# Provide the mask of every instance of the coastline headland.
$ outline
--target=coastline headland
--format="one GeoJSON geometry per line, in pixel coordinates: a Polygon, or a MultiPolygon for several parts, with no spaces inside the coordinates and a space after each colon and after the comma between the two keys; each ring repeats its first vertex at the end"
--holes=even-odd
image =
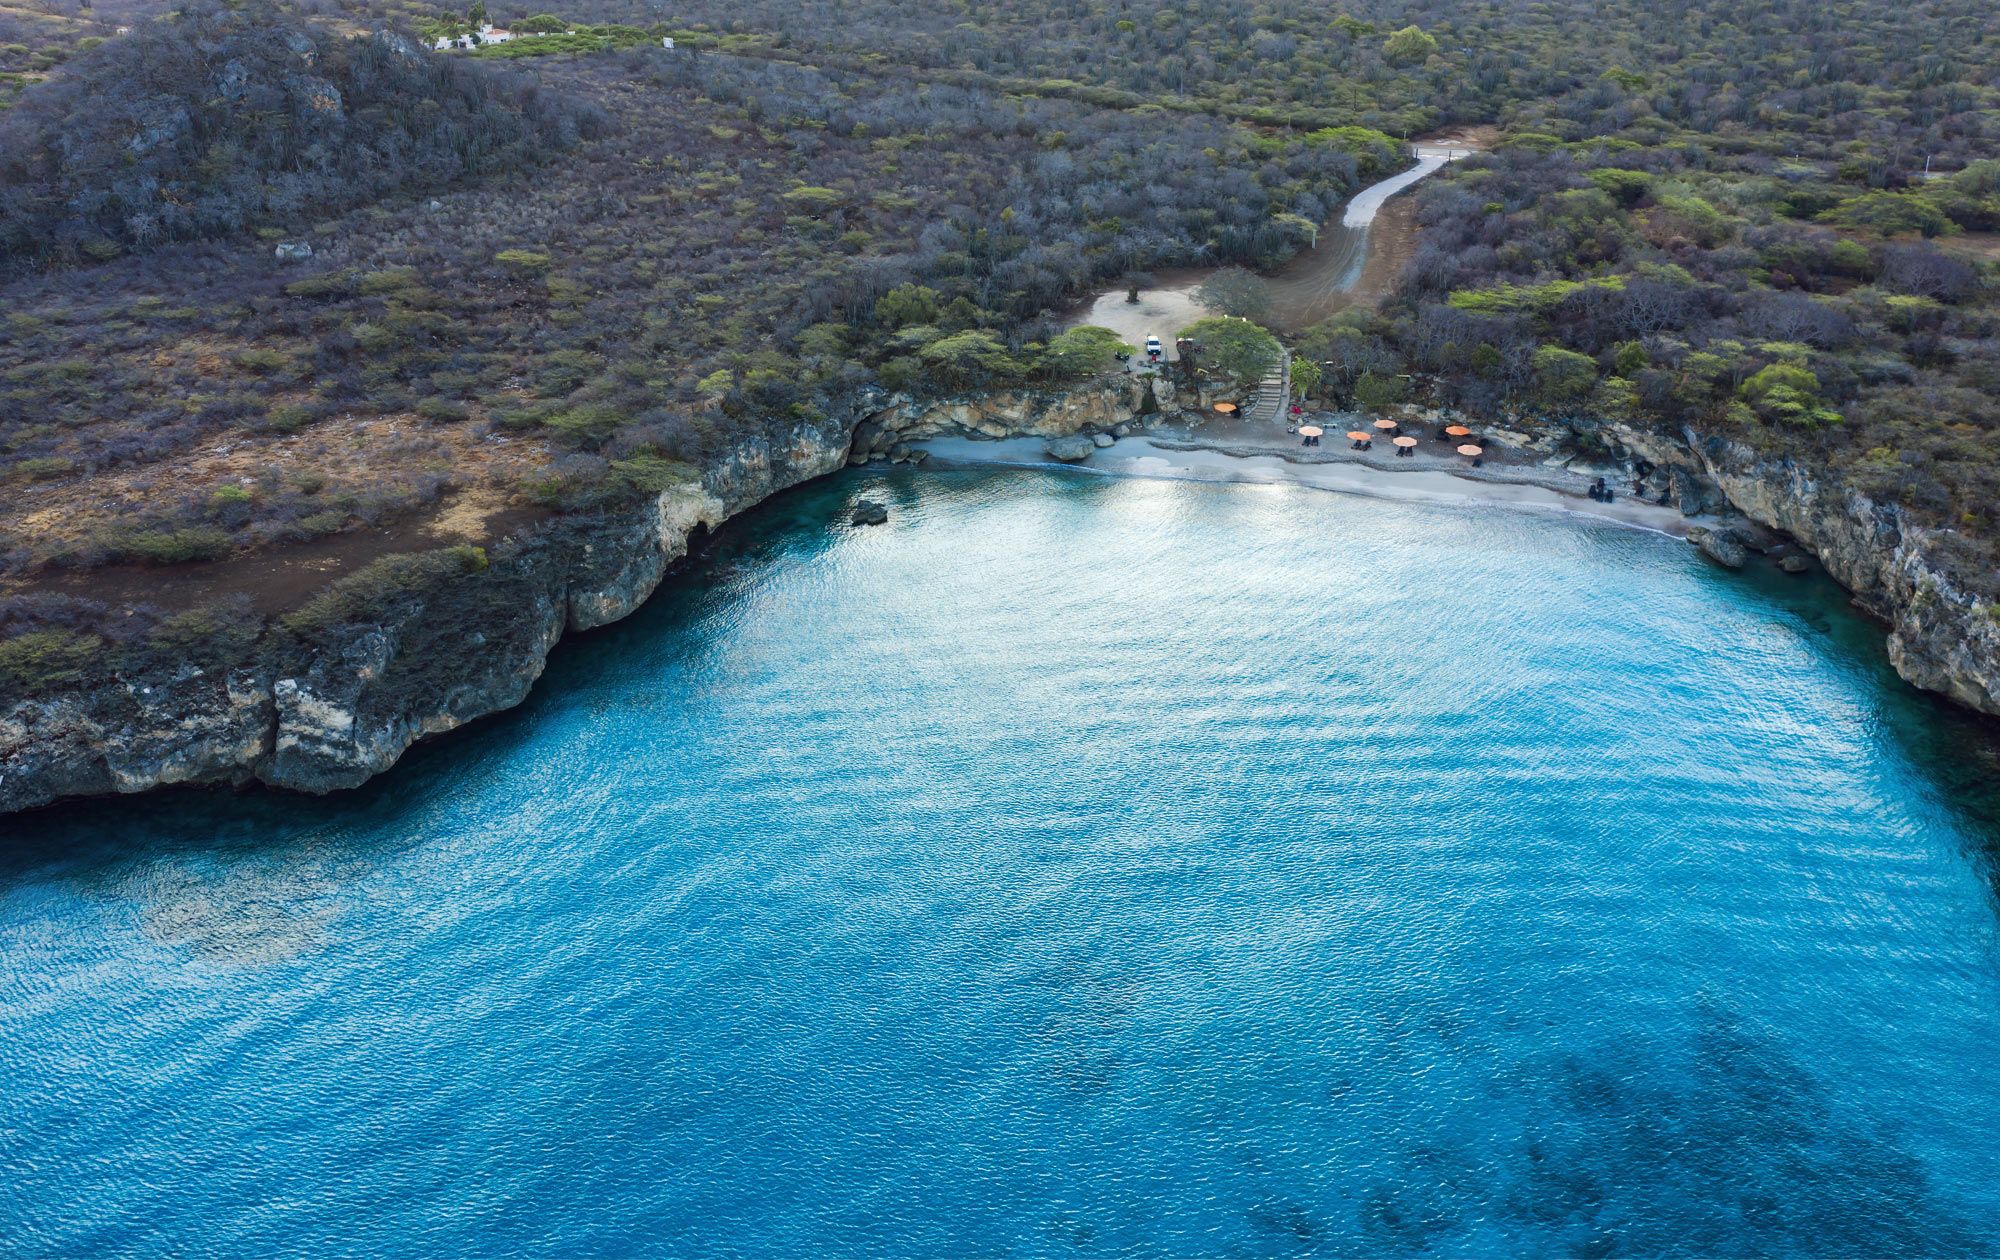
{"type": "MultiPolygon", "coordinates": [[[[425,554],[345,579],[302,611],[274,619],[232,659],[173,665],[0,706],[0,813],[71,797],[134,792],[177,783],[260,783],[313,793],[353,787],[391,767],[411,744],[523,701],[561,636],[616,621],[638,608],[703,534],[776,493],[848,466],[880,462],[1080,463],[1103,473],[1229,481],[1287,481],[1324,489],[1439,502],[1476,501],[1575,513],[1692,538],[1725,565],[1760,551],[1772,558],[1813,554],[1865,609],[1889,623],[1888,654],[1905,679],[1987,713],[2000,713],[2000,628],[1955,590],[1922,531],[1901,527],[1895,506],[1824,494],[1804,469],[1763,467],[1753,453],[1690,435],[1645,434],[1610,422],[1568,420],[1484,427],[1496,455],[1478,468],[1442,452],[1389,464],[1385,453],[1322,447],[1307,453],[1282,430],[1258,434],[1211,422],[1165,385],[1121,373],[1065,389],[921,398],[865,388],[827,418],[742,444],[691,482],[607,512],[543,521],[473,556],[465,549],[425,554]],[[1598,504],[1582,494],[1595,476],[1624,485],[1643,461],[1659,494],[1598,504]],[[1064,438],[1065,462],[1045,453],[1064,438]]],[[[1414,433],[1445,418],[1412,410],[1405,417],[1414,433]]]]}

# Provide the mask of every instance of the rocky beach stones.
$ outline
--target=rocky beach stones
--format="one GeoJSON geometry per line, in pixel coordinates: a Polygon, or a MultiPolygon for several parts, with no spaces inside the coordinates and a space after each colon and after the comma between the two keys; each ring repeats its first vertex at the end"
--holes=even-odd
{"type": "Polygon", "coordinates": [[[1090,437],[1079,435],[1049,439],[1044,445],[1045,452],[1053,459],[1067,463],[1081,462],[1086,459],[1097,449],[1097,445],[1090,437]]]}

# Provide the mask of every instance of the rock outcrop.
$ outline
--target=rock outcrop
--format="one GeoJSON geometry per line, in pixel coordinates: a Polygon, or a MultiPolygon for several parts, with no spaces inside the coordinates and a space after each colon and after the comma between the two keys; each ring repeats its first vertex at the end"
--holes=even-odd
{"type": "MultiPolygon", "coordinates": [[[[630,615],[655,590],[698,533],[782,490],[871,457],[918,463],[927,454],[910,442],[950,434],[1071,439],[1094,452],[1093,436],[1134,421],[1146,399],[1144,384],[1120,375],[1066,389],[927,400],[863,389],[829,418],[747,441],[706,470],[701,479],[603,516],[562,519],[546,530],[504,541],[460,567],[447,556],[369,594],[367,607],[312,617],[310,608],[272,622],[242,660],[207,669],[182,663],[166,674],[0,703],[0,814],[75,796],[133,792],[180,783],[263,783],[312,793],[353,787],[391,767],[412,744],[523,701],[564,632],[598,627],[630,615]]],[[[1161,384],[1158,400],[1171,402],[1171,388],[1161,384]]]]}
{"type": "Polygon", "coordinates": [[[1689,532],[1688,540],[1711,559],[1730,569],[1741,569],[1748,560],[1748,551],[1729,531],[1704,528],[1697,528],[1689,532]]]}
{"type": "MultiPolygon", "coordinates": [[[[1097,379],[1072,388],[1042,391],[1022,390],[921,401],[905,395],[891,396],[856,426],[850,462],[859,464],[878,459],[919,458],[924,454],[908,444],[936,437],[965,436],[996,439],[1027,436],[1055,440],[1081,436],[1087,444],[1098,435],[1124,436],[1133,432],[1142,415],[1155,424],[1160,413],[1146,414],[1147,378],[1123,375],[1097,379]]],[[[1153,383],[1153,396],[1159,407],[1173,408],[1175,400],[1174,388],[1162,379],[1153,383]]]]}
{"type": "MultiPolygon", "coordinates": [[[[1761,527],[1795,538],[1852,596],[1856,605],[1888,624],[1887,655],[1903,679],[1981,712],[2000,715],[2000,611],[1953,575],[1950,532],[1910,521],[1899,505],[1878,500],[1849,487],[1832,485],[1795,460],[1771,456],[1743,443],[1686,431],[1676,438],[1615,423],[1589,429],[1628,459],[1644,459],[1671,479],[1672,500],[1689,516],[1731,509],[1761,527]]],[[[1702,549],[1723,563],[1745,543],[1740,529],[1735,537],[1702,549]]],[[[1777,563],[1787,572],[1803,572],[1802,556],[1776,555],[1777,563]]],[[[1778,542],[1755,540],[1767,552],[1778,542]]]]}
{"type": "Polygon", "coordinates": [[[254,781],[315,793],[356,786],[391,766],[412,743],[521,702],[541,673],[548,652],[566,631],[597,627],[628,615],[652,593],[695,535],[776,492],[837,469],[847,456],[854,414],[796,426],[776,438],[748,441],[712,467],[698,484],[678,486],[614,515],[559,521],[554,528],[508,540],[459,564],[447,554],[400,585],[384,580],[364,612],[319,619],[311,607],[272,623],[234,668],[208,670],[184,665],[165,677],[118,679],[114,685],[36,696],[0,707],[0,813],[72,796],[132,792],[169,784],[254,781]]]}

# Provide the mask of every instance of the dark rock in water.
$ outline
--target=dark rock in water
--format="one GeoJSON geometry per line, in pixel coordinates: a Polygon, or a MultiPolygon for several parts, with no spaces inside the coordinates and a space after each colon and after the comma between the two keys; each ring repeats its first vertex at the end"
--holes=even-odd
{"type": "Polygon", "coordinates": [[[907,463],[914,465],[921,464],[929,458],[931,453],[926,449],[918,447],[912,447],[907,453],[905,458],[907,463]]]}
{"type": "Polygon", "coordinates": [[[851,518],[851,523],[857,526],[885,524],[890,517],[886,505],[872,501],[862,500],[855,505],[851,518]]]}
{"type": "Polygon", "coordinates": [[[1128,423],[1122,423],[1115,426],[1112,430],[1113,436],[1117,438],[1123,438],[1131,436],[1134,428],[1128,423]]]}
{"type": "Polygon", "coordinates": [[[1794,553],[1786,555],[1780,559],[1779,564],[1780,569],[1789,574],[1803,574],[1810,570],[1810,562],[1803,556],[1794,553]]]}
{"type": "Polygon", "coordinates": [[[1089,437],[1079,436],[1071,436],[1051,439],[1045,443],[1045,452],[1052,458],[1062,462],[1079,462],[1085,460],[1097,449],[1095,443],[1089,437]]]}
{"type": "Polygon", "coordinates": [[[1101,449],[1113,446],[1116,440],[1112,435],[1105,433],[1098,433],[1091,438],[1095,446],[1101,449]]]}
{"type": "Polygon", "coordinates": [[[1731,569],[1740,569],[1747,562],[1748,552],[1729,532],[1699,528],[1689,532],[1688,539],[1711,559],[1731,569]]]}

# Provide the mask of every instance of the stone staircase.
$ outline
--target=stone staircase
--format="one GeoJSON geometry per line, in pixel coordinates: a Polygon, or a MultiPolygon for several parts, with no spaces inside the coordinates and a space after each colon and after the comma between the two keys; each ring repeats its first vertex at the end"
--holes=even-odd
{"type": "Polygon", "coordinates": [[[1266,374],[1243,411],[1245,419],[1255,422],[1283,422],[1290,397],[1289,351],[1281,347],[1279,359],[1266,374]]]}

